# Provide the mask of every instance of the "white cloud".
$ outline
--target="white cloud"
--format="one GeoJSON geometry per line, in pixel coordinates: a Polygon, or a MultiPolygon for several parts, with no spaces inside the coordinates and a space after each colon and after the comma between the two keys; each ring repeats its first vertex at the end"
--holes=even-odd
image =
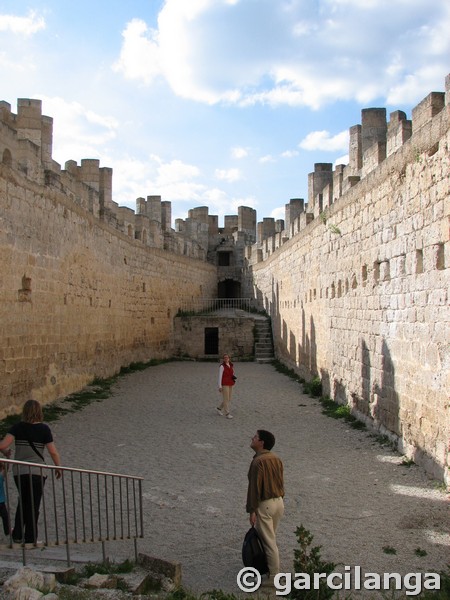
{"type": "Polygon", "coordinates": [[[282,207],[278,207],[272,210],[270,214],[270,217],[274,218],[276,220],[284,220],[285,218],[285,208],[283,205],[282,207]]]}
{"type": "Polygon", "coordinates": [[[295,157],[299,155],[299,152],[295,150],[288,150],[281,153],[281,155],[282,158],[291,158],[295,157]]]}
{"type": "Polygon", "coordinates": [[[227,195],[223,190],[216,188],[211,188],[204,191],[204,198],[208,200],[211,204],[211,206],[218,206],[224,203],[227,199],[227,195]]]}
{"type": "Polygon", "coordinates": [[[272,155],[265,155],[259,159],[259,162],[263,164],[267,163],[276,162],[276,161],[272,155]]]}
{"type": "MultiPolygon", "coordinates": [[[[155,194],[170,202],[182,202],[216,207],[221,214],[229,213],[232,201],[224,191],[206,183],[198,166],[175,159],[169,161],[155,154],[151,154],[146,158],[140,159],[121,154],[120,146],[115,148],[114,142],[119,133],[119,123],[113,118],[95,113],[78,102],[67,102],[59,97],[50,97],[38,94],[42,101],[43,114],[53,117],[53,158],[62,164],[63,168],[66,161],[74,160],[81,164],[81,160],[87,158],[100,158],[100,167],[108,167],[113,169],[113,200],[120,205],[135,209],[137,198],[155,194]]],[[[242,173],[238,169],[216,170],[216,176],[223,181],[232,182],[242,178],[242,173]]]]}
{"type": "Polygon", "coordinates": [[[80,160],[84,158],[98,158],[104,150],[105,144],[115,139],[119,125],[115,118],[98,114],[88,109],[78,102],[68,102],[59,97],[52,97],[39,94],[35,95],[42,100],[42,108],[43,114],[51,116],[53,120],[53,155],[56,161],[63,163],[68,160],[80,160]]]}
{"type": "Polygon", "coordinates": [[[34,66],[29,64],[24,65],[22,61],[13,60],[9,58],[6,52],[0,52],[0,67],[8,70],[9,71],[14,71],[21,74],[29,69],[33,69],[34,66]]]}
{"type": "Polygon", "coordinates": [[[247,149],[242,147],[233,147],[231,151],[232,158],[237,159],[241,159],[247,157],[249,153],[247,149]]]}
{"type": "Polygon", "coordinates": [[[127,26],[122,35],[124,39],[119,59],[113,66],[113,70],[120,72],[128,79],[135,79],[143,81],[145,84],[149,84],[161,73],[160,56],[160,52],[158,44],[158,32],[148,28],[144,21],[137,19],[133,19],[127,26]]]}
{"type": "Polygon", "coordinates": [[[232,168],[227,170],[221,169],[215,169],[215,176],[217,179],[226,181],[231,183],[242,179],[242,175],[239,169],[235,168],[232,168]]]}
{"type": "Polygon", "coordinates": [[[207,189],[205,184],[197,182],[201,172],[196,166],[187,164],[177,160],[166,162],[158,156],[150,155],[147,160],[139,160],[126,157],[107,157],[107,164],[113,168],[113,199],[120,204],[135,209],[135,202],[138,197],[145,197],[149,195],[160,195],[163,200],[173,202],[188,202],[192,203],[203,202],[207,189]]]}
{"type": "Polygon", "coordinates": [[[164,200],[194,202],[202,201],[207,188],[204,183],[199,183],[201,172],[198,167],[179,160],[166,161],[156,155],[150,155],[145,161],[120,155],[120,147],[113,150],[113,143],[118,133],[119,123],[113,118],[95,113],[76,102],[67,102],[57,96],[52,98],[40,95],[43,102],[43,113],[52,116],[54,121],[54,146],[53,157],[63,165],[68,160],[75,160],[80,163],[83,158],[100,158],[102,167],[106,166],[113,169],[113,200],[122,205],[135,209],[136,198],[156,194],[162,196],[164,200]]]}
{"type": "Polygon", "coordinates": [[[392,105],[396,105],[404,103],[413,103],[417,101],[417,89],[423,81],[428,81],[428,92],[441,90],[442,85],[437,89],[434,88],[434,83],[442,73],[442,69],[437,65],[430,65],[413,74],[411,74],[402,79],[398,84],[394,85],[388,90],[387,103],[392,105]]]}
{"type": "Polygon", "coordinates": [[[199,176],[201,171],[195,166],[186,164],[179,160],[173,160],[169,163],[164,163],[159,161],[157,182],[159,186],[163,187],[169,184],[178,183],[186,180],[190,180],[199,176]]]}
{"type": "Polygon", "coordinates": [[[343,131],[331,137],[329,132],[325,130],[311,132],[299,143],[299,147],[308,150],[337,151],[348,150],[349,139],[349,135],[348,131],[343,131]]]}
{"type": "Polygon", "coordinates": [[[349,156],[347,153],[346,155],[339,157],[334,161],[334,168],[338,165],[348,165],[349,163],[349,156]]]}
{"type": "Polygon", "coordinates": [[[366,103],[379,99],[395,100],[404,90],[413,101],[420,100],[432,87],[441,86],[448,69],[448,57],[450,53],[450,8],[446,0],[438,0],[429,6],[418,0],[402,0],[390,5],[384,0],[325,0],[321,3],[306,3],[302,0],[283,1],[259,0],[256,10],[251,10],[248,3],[236,0],[166,0],[159,14],[157,30],[151,30],[140,20],[131,21],[125,30],[121,55],[115,67],[126,76],[149,85],[157,75],[162,75],[178,96],[209,104],[223,103],[247,106],[258,104],[320,107],[338,100],[355,100],[366,103]]]}
{"type": "Polygon", "coordinates": [[[45,28],[46,26],[45,19],[34,11],[30,10],[27,16],[23,17],[5,14],[0,14],[0,32],[6,32],[8,31],[16,35],[20,35],[29,36],[45,28]]]}
{"type": "Polygon", "coordinates": [[[235,198],[231,199],[229,205],[231,210],[228,214],[238,214],[238,208],[241,206],[249,207],[256,210],[258,203],[255,198],[251,196],[243,197],[235,198]]]}

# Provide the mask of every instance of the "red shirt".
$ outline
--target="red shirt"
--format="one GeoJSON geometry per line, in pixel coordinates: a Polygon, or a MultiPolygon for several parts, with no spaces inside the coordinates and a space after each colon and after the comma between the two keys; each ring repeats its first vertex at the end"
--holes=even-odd
{"type": "Polygon", "coordinates": [[[227,386],[231,386],[235,385],[235,381],[233,379],[234,374],[233,363],[224,364],[223,362],[220,366],[219,377],[219,387],[227,386]]]}

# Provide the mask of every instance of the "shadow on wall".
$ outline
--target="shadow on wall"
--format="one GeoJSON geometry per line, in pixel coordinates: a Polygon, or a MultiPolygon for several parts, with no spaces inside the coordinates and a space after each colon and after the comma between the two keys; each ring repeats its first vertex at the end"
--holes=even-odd
{"type": "MultiPolygon", "coordinates": [[[[285,320],[281,318],[279,302],[279,284],[272,279],[272,295],[271,300],[265,299],[264,308],[271,318],[274,340],[278,340],[276,347],[276,353],[278,359],[287,361],[288,364],[299,370],[300,374],[307,379],[319,375],[317,363],[317,351],[316,328],[314,319],[311,315],[309,325],[309,331],[307,330],[305,310],[302,305],[301,312],[301,327],[302,337],[301,342],[298,342],[296,336],[289,328],[285,320]]],[[[263,301],[263,297],[259,289],[257,292],[257,300],[260,305],[263,301]]]]}
{"type": "MultiPolygon", "coordinates": [[[[359,389],[348,389],[348,382],[330,377],[330,373],[325,369],[318,371],[316,329],[313,317],[310,317],[308,332],[306,325],[306,314],[302,305],[301,312],[301,340],[297,341],[296,337],[289,329],[286,322],[282,320],[279,307],[279,294],[278,285],[272,284],[272,299],[264,298],[259,290],[255,293],[260,307],[264,301],[266,311],[271,317],[276,350],[277,359],[294,368],[298,374],[306,379],[319,375],[321,379],[323,394],[329,396],[337,403],[349,406],[363,420],[383,435],[390,434],[392,441],[396,440],[398,447],[402,452],[404,439],[400,414],[400,400],[396,388],[395,365],[387,341],[383,340],[381,348],[381,357],[374,355],[365,339],[361,339],[359,351],[359,361],[355,360],[355,372],[359,368],[360,378],[359,389]],[[376,376],[379,381],[374,381],[376,376]]],[[[417,444],[414,449],[414,457],[421,464],[428,465],[426,469],[439,478],[444,478],[445,467],[440,466],[434,457],[417,444]]]]}
{"type": "Polygon", "coordinates": [[[356,408],[364,415],[370,415],[371,389],[371,368],[370,351],[364,339],[361,339],[361,398],[355,396],[356,401],[355,404],[356,408]]]}
{"type": "MultiPolygon", "coordinates": [[[[306,316],[304,308],[301,309],[301,323],[302,339],[298,346],[295,334],[289,329],[285,320],[281,318],[279,306],[279,288],[272,278],[272,296],[271,301],[266,300],[265,310],[271,316],[274,338],[279,340],[278,347],[280,359],[286,358],[289,364],[294,366],[307,378],[321,375],[323,393],[330,395],[335,402],[348,405],[359,413],[372,419],[377,427],[382,427],[400,437],[402,433],[401,428],[399,410],[399,397],[395,387],[395,366],[387,342],[383,340],[381,352],[381,379],[379,383],[372,384],[372,365],[370,349],[365,340],[361,339],[360,358],[360,364],[361,374],[359,390],[349,391],[348,383],[334,378],[332,382],[328,370],[322,369],[318,370],[316,328],[313,316],[309,318],[309,332],[306,326],[306,316]]],[[[262,300],[261,296],[258,301],[262,300]]]]}
{"type": "Polygon", "coordinates": [[[402,433],[399,415],[400,408],[399,405],[399,398],[395,388],[395,368],[390,351],[385,340],[383,340],[382,347],[382,362],[381,385],[375,384],[374,386],[373,401],[371,407],[371,415],[375,423],[384,425],[387,429],[400,437],[402,433]]]}
{"type": "Polygon", "coordinates": [[[325,369],[321,369],[322,386],[325,393],[329,393],[332,399],[339,404],[349,405],[351,409],[356,411],[360,414],[373,420],[374,425],[378,428],[385,429],[401,438],[402,432],[400,418],[399,396],[395,386],[395,368],[389,348],[384,339],[382,344],[381,367],[381,381],[372,383],[372,364],[370,350],[365,340],[362,338],[360,350],[360,390],[349,391],[343,381],[335,378],[331,381],[330,375],[325,369]]]}

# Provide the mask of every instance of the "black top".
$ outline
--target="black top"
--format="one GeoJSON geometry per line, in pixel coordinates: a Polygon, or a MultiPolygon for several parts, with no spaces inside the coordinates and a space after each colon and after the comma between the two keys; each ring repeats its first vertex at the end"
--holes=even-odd
{"type": "MultiPolygon", "coordinates": [[[[39,453],[43,456],[46,444],[53,442],[53,437],[50,429],[48,425],[44,423],[29,423],[21,421],[12,426],[9,432],[15,439],[15,452],[14,459],[22,461],[40,464],[45,464],[45,460],[40,457],[31,446],[30,441],[32,442],[39,453]]],[[[23,466],[22,473],[30,473],[30,468],[23,466]]],[[[18,474],[17,465],[13,465],[13,470],[14,476],[18,474]]],[[[38,472],[32,468],[32,473],[38,472]]]]}

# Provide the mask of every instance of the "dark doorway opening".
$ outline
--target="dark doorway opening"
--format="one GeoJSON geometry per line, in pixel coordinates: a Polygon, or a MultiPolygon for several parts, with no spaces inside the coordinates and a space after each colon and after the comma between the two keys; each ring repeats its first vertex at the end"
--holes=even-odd
{"type": "Polygon", "coordinates": [[[218,355],[219,327],[206,327],[205,330],[204,345],[205,351],[205,355],[218,355]]]}
{"type": "Polygon", "coordinates": [[[218,252],[218,266],[230,266],[231,264],[231,252],[227,252],[223,251],[222,252],[218,252]]]}
{"type": "Polygon", "coordinates": [[[241,291],[241,287],[240,282],[231,279],[227,279],[218,283],[218,298],[240,298],[241,291]]]}

